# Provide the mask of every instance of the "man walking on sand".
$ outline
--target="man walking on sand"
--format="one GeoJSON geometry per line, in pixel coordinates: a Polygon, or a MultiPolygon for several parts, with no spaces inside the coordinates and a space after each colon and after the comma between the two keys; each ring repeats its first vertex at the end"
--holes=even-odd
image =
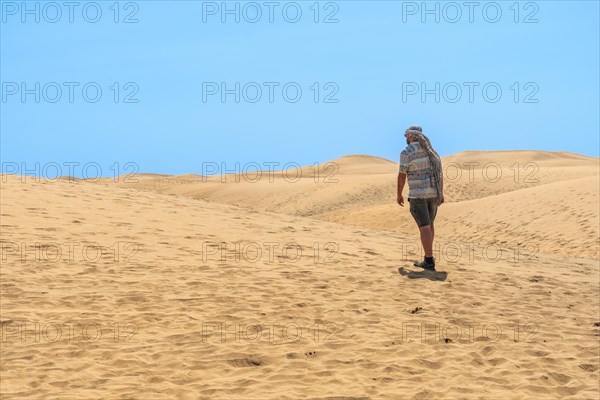
{"type": "Polygon", "coordinates": [[[435,260],[433,256],[434,224],[438,206],[444,202],[443,189],[442,163],[438,154],[433,148],[428,138],[423,134],[421,126],[411,126],[405,132],[407,147],[401,152],[397,193],[397,201],[400,206],[404,207],[404,200],[402,193],[407,177],[409,187],[408,200],[410,204],[410,212],[419,227],[421,240],[425,256],[423,261],[414,263],[415,266],[430,270],[435,270],[435,260]]]}

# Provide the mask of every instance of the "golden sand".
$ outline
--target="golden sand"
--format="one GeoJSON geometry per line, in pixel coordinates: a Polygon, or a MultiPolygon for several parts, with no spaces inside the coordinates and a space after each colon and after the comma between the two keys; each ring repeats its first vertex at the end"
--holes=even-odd
{"type": "Polygon", "coordinates": [[[244,179],[221,182],[221,177],[140,175],[137,182],[46,180],[4,175],[1,189],[1,318],[1,399],[32,398],[73,399],[451,399],[597,399],[599,395],[599,159],[564,153],[526,152],[467,152],[444,158],[444,164],[462,168],[462,178],[446,179],[446,199],[436,223],[438,272],[421,272],[410,260],[420,257],[417,233],[407,209],[395,204],[396,163],[370,156],[350,156],[335,160],[314,179],[314,168],[303,167],[303,179],[294,183],[280,175],[253,183],[244,179]],[[497,163],[503,176],[496,180],[497,163]]]}

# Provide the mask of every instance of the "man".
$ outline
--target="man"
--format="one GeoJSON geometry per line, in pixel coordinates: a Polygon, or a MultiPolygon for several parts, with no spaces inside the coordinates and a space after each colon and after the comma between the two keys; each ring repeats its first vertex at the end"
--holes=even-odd
{"type": "Polygon", "coordinates": [[[397,201],[400,206],[404,207],[404,200],[402,193],[407,177],[409,187],[408,200],[410,204],[410,211],[420,230],[420,236],[425,256],[423,261],[414,263],[415,266],[430,270],[435,270],[435,260],[433,256],[434,224],[438,206],[444,203],[442,167],[441,160],[437,152],[433,149],[429,140],[423,133],[421,126],[411,126],[405,132],[406,141],[408,146],[401,152],[397,194],[397,201]]]}

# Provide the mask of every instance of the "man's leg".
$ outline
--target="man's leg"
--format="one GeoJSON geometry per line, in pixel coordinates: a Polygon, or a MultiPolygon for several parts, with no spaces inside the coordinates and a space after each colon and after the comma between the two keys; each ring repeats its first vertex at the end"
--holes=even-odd
{"type": "Polygon", "coordinates": [[[420,236],[425,255],[425,257],[433,257],[433,244],[434,232],[432,225],[427,225],[419,228],[420,232],[420,236]]]}
{"type": "Polygon", "coordinates": [[[431,208],[432,202],[428,199],[414,199],[417,201],[411,201],[410,211],[416,222],[419,228],[421,242],[423,247],[425,259],[421,262],[415,262],[415,266],[427,269],[435,269],[435,261],[433,257],[433,240],[434,236],[433,221],[431,217],[435,218],[435,211],[431,213],[431,208]]]}
{"type": "Polygon", "coordinates": [[[434,222],[437,215],[437,210],[438,208],[437,203],[437,199],[429,199],[427,203],[428,203],[428,208],[430,224],[431,236],[431,247],[433,250],[433,243],[435,236],[434,222]]]}

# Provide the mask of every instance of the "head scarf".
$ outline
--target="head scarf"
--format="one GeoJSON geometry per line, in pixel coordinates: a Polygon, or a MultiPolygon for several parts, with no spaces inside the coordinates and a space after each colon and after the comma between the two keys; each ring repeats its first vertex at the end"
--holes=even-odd
{"type": "Polygon", "coordinates": [[[433,148],[429,140],[426,135],[422,133],[422,128],[419,126],[411,126],[404,132],[410,135],[419,142],[420,146],[426,153],[432,166],[434,186],[436,188],[438,204],[439,205],[443,196],[443,176],[441,159],[437,152],[433,148]]]}

